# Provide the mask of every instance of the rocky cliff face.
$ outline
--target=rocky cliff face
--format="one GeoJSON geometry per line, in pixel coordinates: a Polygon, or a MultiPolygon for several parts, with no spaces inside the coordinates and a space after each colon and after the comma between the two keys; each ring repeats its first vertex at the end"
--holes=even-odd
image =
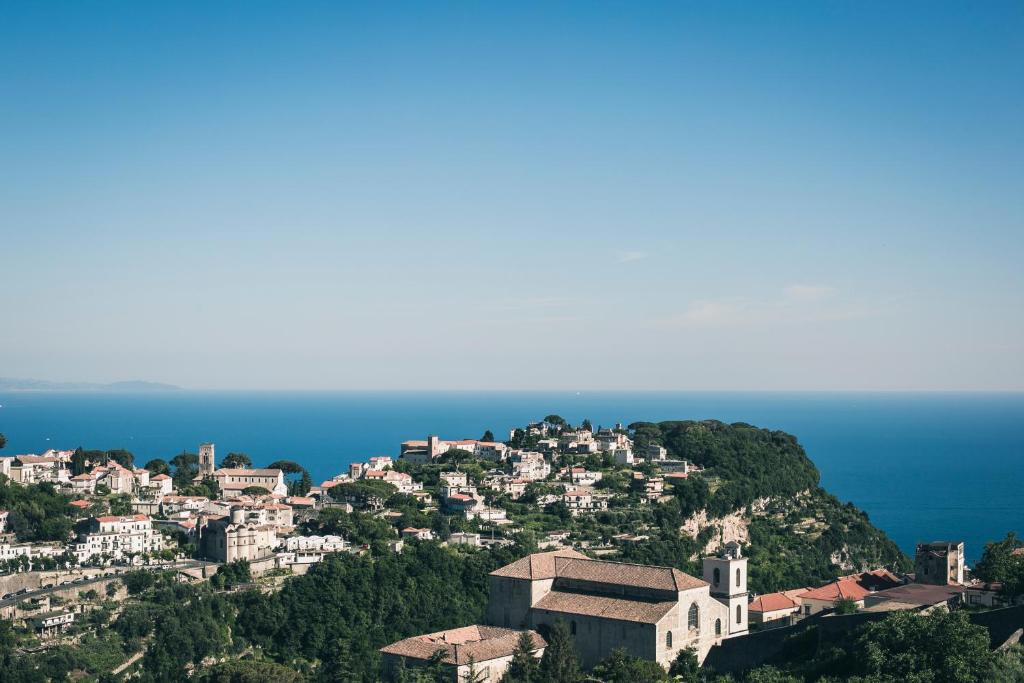
{"type": "Polygon", "coordinates": [[[711,538],[703,545],[698,556],[703,556],[716,553],[727,543],[736,542],[746,546],[750,539],[749,526],[753,517],[764,516],[766,508],[772,503],[771,498],[759,498],[749,508],[731,513],[724,516],[712,518],[705,509],[687,518],[680,529],[681,533],[697,540],[703,531],[711,529],[711,538]]]}
{"type": "Polygon", "coordinates": [[[700,557],[717,552],[724,543],[738,542],[749,550],[751,584],[760,592],[786,589],[817,582],[825,582],[839,575],[882,567],[898,570],[909,569],[909,561],[887,536],[868,521],[867,515],[849,503],[843,504],[822,489],[804,491],[793,497],[777,498],[763,497],[741,510],[715,517],[702,510],[688,517],[680,528],[681,535],[697,540],[699,549],[689,560],[696,563],[700,557]]]}

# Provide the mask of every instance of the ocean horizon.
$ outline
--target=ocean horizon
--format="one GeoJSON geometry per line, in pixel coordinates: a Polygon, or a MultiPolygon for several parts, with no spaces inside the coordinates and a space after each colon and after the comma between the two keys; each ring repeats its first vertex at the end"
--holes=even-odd
{"type": "Polygon", "coordinates": [[[149,392],[0,392],[0,430],[9,440],[3,456],[77,447],[130,450],[140,465],[153,458],[169,459],[183,450],[195,452],[200,442],[214,441],[219,459],[232,451],[247,453],[258,467],[279,459],[293,459],[308,468],[316,483],[346,470],[349,463],[377,455],[397,456],[400,442],[434,433],[446,438],[479,438],[487,429],[503,440],[511,428],[555,412],[576,425],[586,417],[596,426],[643,421],[719,419],[794,433],[821,472],[821,485],[842,500],[853,502],[910,554],[917,542],[939,539],[965,540],[969,560],[977,560],[987,542],[1024,528],[1024,434],[1024,392],[797,392],[561,391],[177,391],[149,392]]]}

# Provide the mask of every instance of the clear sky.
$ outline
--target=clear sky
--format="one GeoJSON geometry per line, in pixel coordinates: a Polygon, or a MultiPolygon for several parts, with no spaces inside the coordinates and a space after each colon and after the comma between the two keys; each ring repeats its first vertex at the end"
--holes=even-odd
{"type": "Polygon", "coordinates": [[[1024,3],[1014,2],[601,3],[245,3],[5,3],[0,6],[0,375],[67,381],[154,380],[196,388],[681,389],[1024,389],[1024,3]]]}

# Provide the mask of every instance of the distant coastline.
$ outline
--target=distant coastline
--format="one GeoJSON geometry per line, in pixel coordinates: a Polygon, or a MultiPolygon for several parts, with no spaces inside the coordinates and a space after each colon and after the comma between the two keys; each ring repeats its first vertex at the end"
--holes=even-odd
{"type": "Polygon", "coordinates": [[[135,380],[106,383],[70,382],[55,382],[43,380],[18,378],[0,377],[0,391],[21,392],[153,392],[180,391],[181,387],[164,383],[135,380]]]}

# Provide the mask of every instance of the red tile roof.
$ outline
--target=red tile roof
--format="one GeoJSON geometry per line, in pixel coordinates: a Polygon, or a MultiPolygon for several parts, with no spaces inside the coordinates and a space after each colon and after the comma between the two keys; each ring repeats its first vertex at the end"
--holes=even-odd
{"type": "Polygon", "coordinates": [[[856,601],[864,600],[862,599],[871,592],[858,584],[855,580],[847,578],[843,578],[818,588],[811,589],[802,594],[802,598],[834,602],[840,599],[850,599],[856,601]]]}
{"type": "Polygon", "coordinates": [[[141,514],[134,514],[136,515],[118,516],[113,515],[105,516],[101,516],[96,518],[97,521],[106,523],[109,522],[116,522],[123,521],[121,522],[134,521],[145,521],[149,519],[148,516],[141,514]]]}
{"type": "Polygon", "coordinates": [[[799,597],[805,593],[808,589],[804,588],[790,591],[786,591],[766,594],[760,596],[751,601],[748,608],[749,611],[762,613],[782,610],[799,609],[800,606],[799,597]]]}
{"type": "Polygon", "coordinates": [[[534,608],[573,615],[592,616],[623,621],[646,623],[657,623],[677,605],[677,601],[660,601],[656,602],[556,591],[551,591],[535,604],[534,608]]]}
{"type": "Polygon", "coordinates": [[[490,575],[533,580],[555,578],[554,558],[559,557],[586,558],[586,556],[574,550],[568,549],[564,549],[555,551],[528,555],[510,564],[493,571],[490,575]]]}
{"type": "MultiPolygon", "coordinates": [[[[478,665],[497,658],[510,656],[515,652],[521,631],[484,625],[473,625],[409,638],[391,644],[380,649],[382,653],[402,656],[422,660],[428,660],[439,650],[444,651],[443,663],[461,665],[468,664],[471,660],[478,665]]],[[[533,631],[528,631],[536,649],[545,647],[546,643],[540,635],[533,631]]]]}

